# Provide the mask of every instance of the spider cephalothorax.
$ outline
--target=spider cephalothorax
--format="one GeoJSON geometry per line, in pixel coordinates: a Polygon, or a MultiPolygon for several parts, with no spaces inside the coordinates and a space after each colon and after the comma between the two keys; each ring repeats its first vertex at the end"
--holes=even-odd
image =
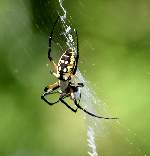
{"type": "Polygon", "coordinates": [[[66,106],[74,112],[77,112],[77,109],[81,109],[82,110],[86,113],[90,115],[98,118],[111,119],[117,119],[115,118],[108,118],[101,116],[96,115],[90,112],[83,108],[79,105],[81,97],[81,93],[80,88],[85,86],[84,85],[83,83],[73,83],[72,80],[76,73],[78,63],[79,55],[79,47],[77,31],[76,32],[77,47],[71,47],[66,50],[61,56],[58,62],[58,64],[56,64],[51,56],[51,42],[53,38],[53,34],[54,28],[59,18],[59,16],[53,26],[49,39],[49,44],[48,57],[50,61],[53,65],[54,67],[54,71],[50,73],[52,73],[57,79],[58,77],[58,82],[55,83],[51,85],[51,84],[46,86],[44,90],[44,92],[41,97],[44,101],[50,105],[52,105],[59,102],[59,101],[66,105],[66,106]],[[50,102],[44,97],[50,94],[53,94],[56,93],[60,94],[60,96],[58,100],[54,102],[50,102]],[[74,103],[77,108],[75,109],[70,106],[64,99],[66,98],[69,97],[74,103]]]}

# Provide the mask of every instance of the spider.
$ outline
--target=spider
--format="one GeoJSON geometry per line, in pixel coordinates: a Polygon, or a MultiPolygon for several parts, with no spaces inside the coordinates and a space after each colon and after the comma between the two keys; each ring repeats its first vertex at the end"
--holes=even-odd
{"type": "Polygon", "coordinates": [[[76,113],[78,109],[80,109],[91,116],[98,118],[109,119],[117,119],[115,118],[110,118],[96,115],[90,112],[85,109],[80,105],[81,93],[80,88],[84,87],[84,84],[82,83],[78,83],[76,84],[72,82],[72,78],[75,76],[77,69],[78,62],[79,56],[79,49],[78,34],[76,30],[76,34],[77,46],[76,48],[68,48],[62,55],[59,60],[57,66],[55,63],[52,57],[51,56],[51,42],[53,38],[53,32],[59,18],[60,17],[58,17],[53,26],[52,30],[50,34],[49,41],[48,58],[53,65],[54,67],[54,71],[51,71],[51,74],[55,76],[58,80],[59,81],[55,83],[51,85],[52,84],[47,85],[44,90],[44,92],[41,97],[41,99],[51,106],[59,102],[59,101],[62,103],[72,111],[76,113]],[[54,102],[50,102],[44,97],[50,94],[56,94],[54,93],[58,93],[60,96],[58,100],[54,102]],[[65,98],[69,98],[72,100],[76,107],[76,109],[72,108],[65,100],[65,98]]]}

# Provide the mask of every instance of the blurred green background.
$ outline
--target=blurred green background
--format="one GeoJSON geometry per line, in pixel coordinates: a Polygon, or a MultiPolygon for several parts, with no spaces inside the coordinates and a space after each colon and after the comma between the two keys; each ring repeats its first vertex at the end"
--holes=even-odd
{"type": "MultiPolygon", "coordinates": [[[[64,6],[67,10],[67,14],[72,17],[72,24],[78,28],[80,44],[80,55],[79,68],[83,74],[90,83],[97,96],[103,101],[108,109],[110,115],[119,117],[119,123],[112,121],[100,121],[105,128],[96,134],[97,152],[103,156],[150,156],[150,139],[149,135],[150,129],[150,115],[149,111],[150,95],[150,5],[150,1],[146,0],[88,0],[64,0],[64,6]]],[[[75,114],[60,104],[50,107],[40,100],[40,96],[43,89],[48,83],[52,83],[57,80],[50,76],[47,55],[48,39],[48,35],[57,16],[57,11],[62,12],[58,2],[54,0],[0,0],[0,99],[0,156],[83,156],[87,156],[86,125],[83,112],[79,112],[75,114]]],[[[101,114],[101,108],[99,108],[99,114],[101,114]]]]}

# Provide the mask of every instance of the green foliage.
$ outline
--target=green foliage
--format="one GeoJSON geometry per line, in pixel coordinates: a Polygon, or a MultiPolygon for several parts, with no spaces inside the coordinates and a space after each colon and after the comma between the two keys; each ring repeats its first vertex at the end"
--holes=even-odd
{"type": "MultiPolygon", "coordinates": [[[[99,1],[95,0],[91,1],[81,0],[73,1],[65,0],[65,7],[72,18],[73,25],[77,27],[79,33],[80,47],[80,57],[79,66],[81,71],[90,82],[97,96],[108,105],[110,113],[114,116],[119,116],[121,125],[113,121],[101,121],[105,127],[103,133],[96,136],[97,147],[98,153],[108,156],[125,156],[129,155],[136,156],[143,156],[145,152],[150,155],[149,136],[150,127],[149,124],[149,106],[150,100],[149,95],[150,85],[150,64],[149,60],[150,56],[150,23],[149,19],[150,15],[150,2],[143,0],[136,1],[132,0],[115,0],[99,1]]],[[[50,107],[40,100],[40,95],[43,89],[48,83],[52,83],[57,80],[51,77],[49,73],[50,67],[46,65],[48,61],[47,57],[48,35],[57,16],[57,10],[61,10],[57,1],[44,0],[21,1],[17,0],[6,0],[0,2],[0,78],[0,155],[3,156],[45,156],[49,155],[54,156],[78,156],[87,156],[86,127],[82,112],[74,114],[60,104],[50,108],[50,107]]],[[[98,108],[100,113],[101,108],[98,108]]]]}

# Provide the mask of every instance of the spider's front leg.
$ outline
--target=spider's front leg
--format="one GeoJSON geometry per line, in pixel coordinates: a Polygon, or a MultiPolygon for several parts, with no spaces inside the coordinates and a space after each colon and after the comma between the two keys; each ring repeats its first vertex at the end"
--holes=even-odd
{"type": "Polygon", "coordinates": [[[53,60],[50,62],[52,62],[54,69],[55,70],[50,70],[50,73],[55,76],[57,75],[57,66],[53,60]]]}
{"type": "Polygon", "coordinates": [[[44,90],[44,92],[41,97],[41,99],[45,101],[47,104],[52,105],[59,102],[59,100],[55,101],[57,102],[53,102],[53,103],[48,101],[45,97],[46,96],[50,94],[59,93],[59,91],[54,91],[59,88],[59,83],[57,82],[51,85],[46,86],[44,90]]]}
{"type": "Polygon", "coordinates": [[[50,70],[50,73],[56,77],[57,79],[59,76],[59,74],[57,74],[57,66],[53,59],[51,57],[51,61],[49,62],[53,62],[52,63],[54,70],[50,70]]]}
{"type": "Polygon", "coordinates": [[[57,65],[56,64],[50,55],[50,53],[48,53],[48,57],[53,66],[54,70],[50,70],[50,73],[54,75],[57,73],[57,65]]]}

